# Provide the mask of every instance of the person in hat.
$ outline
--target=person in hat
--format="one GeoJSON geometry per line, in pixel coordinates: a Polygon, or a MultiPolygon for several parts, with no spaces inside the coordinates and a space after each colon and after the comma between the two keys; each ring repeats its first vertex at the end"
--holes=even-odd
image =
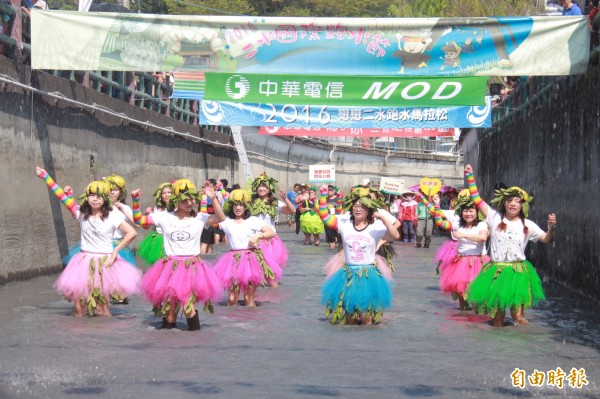
{"type": "Polygon", "coordinates": [[[477,313],[490,314],[493,320],[493,326],[504,327],[505,311],[509,307],[514,324],[523,325],[529,323],[524,315],[524,309],[535,305],[545,298],[540,279],[532,264],[525,258],[524,252],[529,241],[545,243],[549,243],[553,240],[556,223],[556,215],[552,212],[547,219],[548,231],[544,232],[538,225],[528,219],[529,205],[533,198],[523,189],[516,187],[496,190],[494,198],[491,202],[491,207],[480,197],[471,166],[467,165],[465,169],[470,197],[477,208],[485,218],[490,228],[490,262],[486,263],[479,274],[471,283],[467,291],[468,301],[477,313]]]}
{"type": "MultiPolygon", "coordinates": [[[[277,181],[263,173],[252,182],[251,189],[251,201],[249,206],[251,215],[262,219],[269,228],[276,232],[275,220],[279,214],[294,214],[296,211],[293,205],[287,197],[287,191],[283,188],[277,190],[277,181]],[[275,198],[275,193],[279,193],[280,199],[275,198]]],[[[285,268],[288,258],[288,252],[286,247],[278,235],[275,234],[273,237],[262,239],[259,245],[260,249],[271,258],[275,260],[281,269],[285,268]]],[[[265,276],[270,287],[277,287],[281,274],[274,279],[269,276],[265,276]]]]}
{"type": "Polygon", "coordinates": [[[167,212],[142,215],[140,208],[141,189],[132,191],[134,221],[143,226],[153,225],[162,229],[164,239],[163,243],[166,257],[155,262],[144,275],[141,285],[147,300],[153,304],[155,315],[163,317],[162,323],[163,329],[171,329],[176,327],[177,314],[181,308],[186,318],[189,331],[200,330],[200,324],[196,304],[200,302],[204,303],[204,309],[214,313],[213,303],[220,299],[223,287],[215,273],[200,257],[200,238],[205,225],[213,225],[226,219],[218,200],[213,201],[215,214],[196,213],[197,203],[203,193],[209,198],[214,199],[215,193],[213,186],[209,181],[205,182],[202,194],[189,179],[180,179],[173,183],[172,194],[169,199],[167,212]]]}
{"type": "Polygon", "coordinates": [[[390,307],[392,302],[392,274],[389,266],[382,257],[376,257],[377,245],[381,239],[388,241],[398,239],[399,234],[389,217],[383,217],[378,211],[379,205],[374,191],[368,187],[360,186],[355,188],[344,199],[343,208],[350,213],[339,215],[330,214],[327,209],[327,186],[323,185],[320,190],[318,213],[324,224],[338,232],[342,238],[344,256],[334,255],[331,262],[337,262],[337,267],[329,268],[327,277],[321,291],[321,300],[326,309],[326,317],[331,316],[331,324],[370,324],[379,322],[385,309],[390,307]]]}
{"type": "MultiPolygon", "coordinates": [[[[126,180],[121,176],[113,174],[102,179],[109,185],[110,189],[109,196],[114,207],[125,215],[126,219],[131,223],[134,224],[132,209],[125,203],[128,193],[126,187],[126,180]]],[[[135,267],[135,258],[132,250],[127,246],[121,251],[121,256],[135,267]]],[[[122,239],[122,235],[120,231],[115,231],[115,235],[113,238],[115,247],[122,239]]]]}
{"type": "Polygon", "coordinates": [[[418,203],[415,200],[415,193],[409,190],[402,193],[398,214],[398,219],[401,223],[403,236],[403,242],[407,243],[410,242],[416,242],[416,237],[415,230],[417,222],[417,215],[416,211],[418,203]]]}
{"type": "Polygon", "coordinates": [[[47,185],[68,209],[73,217],[80,223],[81,233],[81,251],[73,256],[54,284],[54,288],[61,294],[74,303],[73,315],[77,317],[87,315],[112,316],[108,303],[110,296],[127,296],[138,293],[142,272],[133,267],[120,256],[120,251],[132,242],[137,234],[134,228],[128,224],[124,215],[120,212],[113,209],[109,195],[110,187],[104,181],[92,181],[79,198],[78,205],[71,196],[67,196],[63,190],[44,169],[36,167],[36,175],[45,181],[47,185]],[[118,246],[113,247],[113,234],[118,228],[124,235],[118,246]]]}
{"type": "Polygon", "coordinates": [[[248,191],[239,189],[231,191],[223,209],[227,219],[218,225],[226,234],[231,249],[219,258],[214,268],[215,272],[228,292],[228,306],[237,305],[240,291],[244,290],[244,300],[245,306],[256,306],[254,297],[257,286],[268,284],[267,279],[277,281],[281,276],[281,269],[270,253],[263,252],[260,248],[260,241],[272,239],[276,234],[266,223],[264,219],[250,215],[250,203],[251,197],[248,191]]]}
{"type": "Polygon", "coordinates": [[[315,207],[317,203],[316,191],[316,187],[310,187],[308,191],[308,198],[302,197],[306,199],[299,203],[299,207],[301,215],[300,220],[301,229],[305,236],[305,245],[311,245],[311,235],[314,239],[314,246],[320,246],[320,234],[324,233],[325,229],[324,225],[316,211],[315,207]]]}
{"type": "MultiPolygon", "coordinates": [[[[166,256],[163,243],[164,239],[162,230],[159,226],[155,226],[154,231],[146,236],[140,243],[139,245],[137,254],[147,263],[151,265],[160,259],[166,256]]],[[[169,199],[173,191],[173,187],[171,182],[167,182],[160,184],[154,194],[154,207],[146,209],[146,214],[154,213],[167,212],[169,199]]]]}
{"type": "Polygon", "coordinates": [[[489,257],[485,253],[484,245],[488,237],[488,226],[486,222],[479,220],[477,209],[470,197],[469,189],[465,189],[461,192],[456,202],[457,207],[455,211],[441,211],[439,195],[435,194],[431,197],[434,204],[430,204],[426,198],[421,197],[422,202],[426,205],[429,211],[434,217],[435,224],[440,228],[449,231],[458,244],[457,252],[453,255],[452,260],[445,259],[440,266],[440,279],[439,284],[441,292],[450,293],[454,299],[458,299],[460,310],[470,310],[464,296],[468,285],[479,273],[483,265],[489,261],[489,257]]]}
{"type": "MultiPolygon", "coordinates": [[[[417,215],[416,238],[416,248],[429,248],[433,231],[433,216],[429,214],[429,212],[427,208],[423,202],[420,202],[417,206],[417,215]]],[[[426,195],[420,191],[421,197],[426,195]]]]}

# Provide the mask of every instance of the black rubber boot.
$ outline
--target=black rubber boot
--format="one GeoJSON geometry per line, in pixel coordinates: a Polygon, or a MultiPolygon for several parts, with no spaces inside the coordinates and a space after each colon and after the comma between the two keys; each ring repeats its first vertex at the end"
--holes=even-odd
{"type": "Polygon", "coordinates": [[[199,316],[197,310],[195,314],[193,317],[185,319],[187,320],[188,328],[189,331],[195,331],[200,330],[199,316]]]}
{"type": "Polygon", "coordinates": [[[167,321],[167,319],[163,317],[162,322],[162,328],[165,329],[171,329],[176,328],[176,324],[175,322],[171,323],[167,321]]]}

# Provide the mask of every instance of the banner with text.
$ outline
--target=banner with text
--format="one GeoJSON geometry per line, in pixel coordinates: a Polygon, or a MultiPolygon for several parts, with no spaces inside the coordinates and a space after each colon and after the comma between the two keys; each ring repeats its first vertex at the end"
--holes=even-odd
{"type": "Polygon", "coordinates": [[[309,165],[309,183],[313,184],[316,183],[331,183],[335,182],[335,165],[309,165]]]}
{"type": "Polygon", "coordinates": [[[206,73],[204,100],[213,100],[252,103],[353,106],[400,106],[423,107],[484,105],[487,86],[487,77],[385,77],[324,75],[252,74],[206,73]]]}
{"type": "Polygon", "coordinates": [[[448,128],[427,128],[423,129],[417,128],[384,128],[380,129],[374,128],[313,128],[291,127],[269,127],[261,126],[258,133],[262,135],[287,136],[327,137],[402,137],[406,138],[425,137],[450,137],[454,136],[454,129],[448,128]]]}
{"type": "Polygon", "coordinates": [[[36,69],[126,71],[172,71],[176,70],[257,73],[270,73],[397,76],[402,75],[437,76],[532,76],[581,74],[587,72],[590,36],[586,23],[587,16],[567,17],[409,18],[342,18],[223,16],[159,15],[79,12],[39,9],[31,10],[31,37],[32,67],[36,69]]]}
{"type": "Polygon", "coordinates": [[[381,177],[379,190],[385,193],[392,194],[402,195],[404,191],[404,180],[400,179],[396,179],[387,177],[381,177]]]}
{"type": "Polygon", "coordinates": [[[485,106],[476,106],[468,107],[464,106],[428,108],[357,107],[316,106],[287,104],[283,105],[273,104],[260,104],[238,103],[223,101],[202,101],[199,111],[199,123],[207,125],[258,126],[278,127],[351,128],[394,128],[398,127],[420,129],[453,128],[484,128],[491,127],[491,101],[488,95],[485,106]]]}

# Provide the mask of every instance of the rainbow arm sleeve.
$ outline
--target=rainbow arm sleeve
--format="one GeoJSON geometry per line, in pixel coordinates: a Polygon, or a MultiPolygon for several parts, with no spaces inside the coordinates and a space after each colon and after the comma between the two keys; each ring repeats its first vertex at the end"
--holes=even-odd
{"type": "Polygon", "coordinates": [[[445,230],[452,230],[452,226],[451,222],[442,218],[442,214],[440,209],[438,205],[431,204],[426,198],[422,197],[422,201],[425,205],[431,215],[433,215],[436,226],[445,230]]]}
{"type": "Polygon", "coordinates": [[[202,196],[200,204],[200,213],[208,213],[208,200],[206,195],[202,195],[202,196]]]}
{"type": "Polygon", "coordinates": [[[470,194],[470,197],[473,201],[478,210],[479,210],[485,205],[486,205],[485,201],[480,197],[473,173],[470,173],[466,174],[467,179],[467,183],[470,194]]]}
{"type": "Polygon", "coordinates": [[[342,214],[343,206],[343,196],[342,196],[338,194],[338,195],[336,203],[336,215],[342,214]]]}
{"type": "Polygon", "coordinates": [[[67,208],[73,217],[76,218],[79,207],[78,205],[71,196],[67,196],[62,188],[54,181],[50,175],[46,171],[45,176],[42,177],[46,183],[50,190],[52,190],[54,194],[67,208]]]}
{"type": "Polygon", "coordinates": [[[223,200],[223,204],[224,203],[228,200],[229,193],[223,188],[221,188],[220,192],[221,192],[223,200]]]}
{"type": "Polygon", "coordinates": [[[325,226],[329,228],[337,231],[338,225],[337,219],[336,215],[329,214],[327,203],[327,191],[321,193],[318,205],[316,208],[318,214],[325,226]]]}
{"type": "Polygon", "coordinates": [[[146,227],[153,224],[152,214],[143,215],[141,211],[140,201],[140,197],[132,197],[132,205],[133,217],[135,224],[140,225],[146,227]]]}

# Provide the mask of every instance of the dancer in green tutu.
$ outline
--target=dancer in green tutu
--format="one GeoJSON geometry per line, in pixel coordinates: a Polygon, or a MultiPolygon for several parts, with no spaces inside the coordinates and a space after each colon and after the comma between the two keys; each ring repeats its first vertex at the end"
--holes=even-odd
{"type": "MultiPolygon", "coordinates": [[[[162,229],[157,226],[154,231],[146,236],[139,246],[138,251],[138,255],[147,263],[151,265],[160,259],[166,256],[163,245],[163,238],[162,229]]],[[[155,206],[146,210],[146,214],[153,213],[164,212],[168,212],[167,205],[172,194],[172,185],[170,182],[166,182],[159,185],[154,194],[155,206]]]]}
{"type": "Polygon", "coordinates": [[[548,231],[544,232],[538,225],[528,219],[529,203],[534,199],[519,187],[495,190],[495,198],[490,202],[494,209],[484,202],[479,195],[471,165],[466,165],[465,170],[470,196],[479,211],[483,214],[490,228],[490,261],[483,266],[480,273],[471,283],[468,289],[468,299],[476,313],[489,313],[493,319],[493,326],[504,327],[505,309],[510,308],[512,318],[515,325],[524,325],[528,323],[523,310],[535,305],[545,298],[540,278],[531,263],[525,259],[524,252],[529,241],[547,243],[552,241],[556,224],[556,214],[548,214],[548,231]]]}

